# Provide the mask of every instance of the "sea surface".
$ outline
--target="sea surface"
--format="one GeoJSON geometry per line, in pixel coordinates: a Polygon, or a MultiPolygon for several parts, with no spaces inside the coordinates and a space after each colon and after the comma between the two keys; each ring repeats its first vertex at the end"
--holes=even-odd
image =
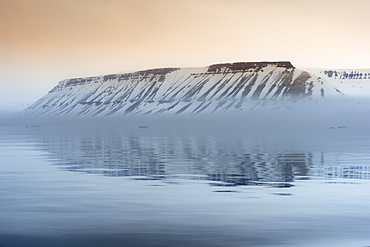
{"type": "Polygon", "coordinates": [[[210,246],[370,246],[370,133],[368,129],[348,126],[282,127],[230,125],[208,126],[203,125],[179,127],[156,123],[152,124],[145,123],[137,124],[123,122],[119,124],[45,126],[39,125],[0,127],[0,247],[29,246],[105,246],[210,246]]]}

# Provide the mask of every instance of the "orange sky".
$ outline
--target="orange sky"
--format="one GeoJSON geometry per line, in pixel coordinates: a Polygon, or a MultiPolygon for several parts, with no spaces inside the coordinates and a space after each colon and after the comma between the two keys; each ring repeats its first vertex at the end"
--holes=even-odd
{"type": "Polygon", "coordinates": [[[290,60],[295,66],[345,68],[370,68],[370,33],[368,29],[370,22],[370,1],[365,0],[177,0],[0,0],[0,82],[4,89],[0,94],[0,102],[12,100],[35,100],[43,95],[61,80],[70,77],[80,77],[123,72],[160,67],[193,67],[204,66],[214,63],[239,61],[290,60]]]}

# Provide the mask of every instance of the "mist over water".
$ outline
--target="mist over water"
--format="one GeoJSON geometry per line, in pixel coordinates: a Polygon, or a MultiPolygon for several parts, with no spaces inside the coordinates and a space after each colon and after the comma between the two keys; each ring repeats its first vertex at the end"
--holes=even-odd
{"type": "Polygon", "coordinates": [[[237,126],[250,127],[312,127],[325,127],[342,125],[354,127],[365,127],[370,126],[370,118],[366,115],[370,110],[370,99],[363,97],[347,97],[337,100],[328,98],[317,101],[312,101],[296,103],[288,102],[281,102],[276,104],[249,110],[231,110],[219,113],[211,114],[183,114],[175,115],[171,113],[166,113],[147,115],[127,115],[111,117],[60,117],[56,116],[50,117],[28,117],[20,113],[6,117],[6,116],[0,118],[0,125],[5,126],[24,126],[31,125],[54,126],[98,126],[102,127],[116,125],[128,127],[143,124],[150,124],[154,127],[159,126],[165,126],[169,128],[175,128],[180,130],[184,128],[189,129],[203,127],[207,129],[215,127],[237,126]]]}
{"type": "Polygon", "coordinates": [[[370,184],[370,132],[366,126],[366,116],[359,112],[341,109],[342,114],[324,109],[320,111],[302,111],[292,108],[282,110],[250,111],[242,115],[230,114],[211,116],[156,116],[115,118],[85,119],[62,118],[46,119],[11,119],[0,128],[0,155],[1,159],[0,188],[0,243],[4,246],[52,246],[366,246],[370,244],[369,196],[367,192],[370,184]]]}

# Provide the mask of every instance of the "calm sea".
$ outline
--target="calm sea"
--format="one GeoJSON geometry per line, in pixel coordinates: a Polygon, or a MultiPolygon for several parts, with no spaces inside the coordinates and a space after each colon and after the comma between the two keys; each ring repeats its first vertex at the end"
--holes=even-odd
{"type": "Polygon", "coordinates": [[[121,123],[113,125],[87,126],[42,126],[0,127],[0,247],[32,246],[219,246],[370,246],[370,131],[364,128],[354,128],[346,126],[296,127],[198,126],[177,128],[159,124],[149,125],[145,123],[138,125],[121,123]]]}

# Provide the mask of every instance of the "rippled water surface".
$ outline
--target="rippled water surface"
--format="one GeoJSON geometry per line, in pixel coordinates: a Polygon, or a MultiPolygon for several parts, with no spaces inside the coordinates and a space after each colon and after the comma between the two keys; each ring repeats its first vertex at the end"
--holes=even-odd
{"type": "Polygon", "coordinates": [[[158,125],[127,126],[118,124],[106,126],[54,127],[40,126],[0,127],[0,246],[217,246],[370,246],[370,130],[340,127],[249,128],[244,126],[170,128],[158,125]]]}

